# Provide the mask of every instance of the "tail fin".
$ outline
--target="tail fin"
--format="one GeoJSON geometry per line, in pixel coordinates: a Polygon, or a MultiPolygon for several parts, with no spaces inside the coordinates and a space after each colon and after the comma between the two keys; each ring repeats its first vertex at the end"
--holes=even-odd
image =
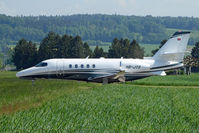
{"type": "Polygon", "coordinates": [[[175,63],[182,63],[187,46],[190,35],[190,32],[177,32],[173,34],[173,35],[160,49],[153,57],[154,61],[155,59],[155,64],[153,65],[167,65],[175,63]]]}

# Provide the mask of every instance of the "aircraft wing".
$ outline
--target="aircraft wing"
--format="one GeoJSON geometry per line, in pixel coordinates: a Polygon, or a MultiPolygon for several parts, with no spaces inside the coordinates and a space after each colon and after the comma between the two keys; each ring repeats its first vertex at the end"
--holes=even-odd
{"type": "Polygon", "coordinates": [[[124,77],[125,71],[120,71],[120,72],[113,74],[109,74],[101,76],[100,76],[93,78],[88,79],[92,81],[100,80],[106,78],[110,81],[115,80],[117,80],[121,82],[125,82],[125,75],[124,77]]]}

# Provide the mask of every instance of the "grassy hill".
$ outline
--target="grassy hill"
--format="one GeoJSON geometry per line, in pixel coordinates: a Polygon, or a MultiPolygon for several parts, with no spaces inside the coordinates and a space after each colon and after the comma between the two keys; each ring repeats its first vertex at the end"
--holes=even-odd
{"type": "Polygon", "coordinates": [[[198,37],[199,25],[199,18],[189,17],[154,17],[149,15],[147,16],[128,16],[116,15],[94,14],[92,15],[84,14],[65,16],[11,16],[7,16],[0,13],[0,44],[14,44],[22,38],[36,42],[40,42],[48,33],[52,31],[57,33],[61,35],[66,34],[74,36],[79,35],[84,40],[89,40],[89,44],[94,45],[99,44],[108,44],[105,42],[111,42],[115,38],[121,38],[136,39],[139,43],[158,44],[162,40],[170,36],[171,35],[167,36],[171,29],[183,29],[193,31],[198,34],[194,37],[190,39],[193,45],[198,39],[196,36],[198,37]]]}
{"type": "Polygon", "coordinates": [[[190,76],[177,76],[155,77],[148,78],[125,84],[116,83],[112,84],[104,85],[93,83],[59,80],[38,80],[33,87],[31,81],[22,80],[15,78],[15,72],[0,72],[0,132],[197,132],[199,129],[199,106],[198,102],[199,98],[199,74],[194,74],[190,76]]]}

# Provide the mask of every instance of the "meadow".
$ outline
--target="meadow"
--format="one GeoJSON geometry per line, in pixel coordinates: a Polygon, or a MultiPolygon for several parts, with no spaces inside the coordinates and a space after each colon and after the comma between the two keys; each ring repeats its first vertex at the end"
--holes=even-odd
{"type": "Polygon", "coordinates": [[[183,75],[160,77],[156,76],[123,84],[124,83],[116,83],[104,85],[99,84],[74,81],[58,80],[46,80],[44,79],[36,81],[33,86],[31,81],[18,79],[15,76],[15,72],[0,72],[0,132],[198,132],[199,130],[199,102],[199,74],[192,74],[191,76],[183,75]]]}

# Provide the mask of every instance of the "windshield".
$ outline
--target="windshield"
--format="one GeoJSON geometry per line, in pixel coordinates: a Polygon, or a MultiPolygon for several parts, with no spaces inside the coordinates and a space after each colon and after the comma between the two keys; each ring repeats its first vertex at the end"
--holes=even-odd
{"type": "Polygon", "coordinates": [[[48,65],[46,62],[41,62],[34,67],[44,67],[48,65]]]}

